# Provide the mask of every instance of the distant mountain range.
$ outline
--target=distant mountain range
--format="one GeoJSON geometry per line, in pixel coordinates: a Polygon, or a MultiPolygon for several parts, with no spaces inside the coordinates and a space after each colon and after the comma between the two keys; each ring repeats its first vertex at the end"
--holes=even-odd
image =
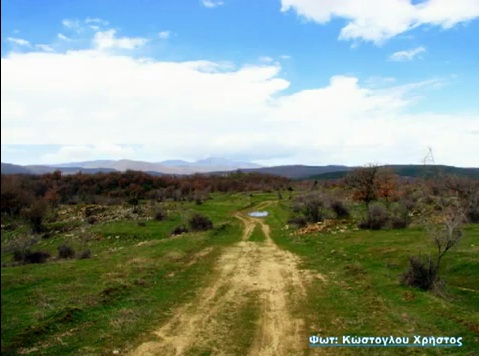
{"type": "Polygon", "coordinates": [[[165,174],[184,175],[197,173],[224,172],[242,169],[251,169],[260,168],[261,166],[253,163],[234,161],[219,157],[211,157],[193,162],[189,162],[181,160],[172,160],[157,162],[152,162],[129,160],[101,160],[65,163],[48,165],[28,165],[22,166],[2,162],[1,169],[1,174],[43,174],[59,170],[65,174],[73,174],[79,172],[87,173],[110,172],[132,170],[141,171],[156,174],[165,174]]]}
{"type": "MultiPolygon", "coordinates": [[[[344,177],[347,173],[355,168],[341,165],[316,166],[296,165],[289,165],[269,167],[262,167],[253,163],[232,161],[225,158],[213,157],[193,162],[189,162],[181,160],[172,160],[157,162],[151,162],[128,160],[103,160],[46,165],[27,165],[23,166],[1,162],[1,174],[44,174],[59,170],[64,174],[74,174],[79,172],[90,174],[101,172],[111,172],[131,170],[141,171],[155,175],[185,175],[198,173],[211,174],[221,174],[238,170],[246,173],[253,172],[276,175],[292,179],[331,179],[344,177]]],[[[471,177],[479,179],[479,168],[463,168],[450,166],[430,165],[426,166],[420,165],[387,165],[400,176],[411,177],[436,176],[440,173],[471,177]]]]}

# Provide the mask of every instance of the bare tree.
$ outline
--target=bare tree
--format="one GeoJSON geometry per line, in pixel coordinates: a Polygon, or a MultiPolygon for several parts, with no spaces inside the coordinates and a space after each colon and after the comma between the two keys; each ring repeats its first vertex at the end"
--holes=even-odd
{"type": "Polygon", "coordinates": [[[380,170],[379,166],[371,164],[367,166],[355,169],[346,176],[345,183],[354,190],[354,198],[365,203],[367,208],[369,208],[369,204],[373,201],[377,199],[378,195],[377,182],[378,178],[378,174],[380,170]]]}
{"type": "Polygon", "coordinates": [[[436,264],[438,269],[439,269],[441,261],[444,256],[450,249],[458,244],[462,235],[462,226],[465,221],[465,211],[457,198],[454,197],[449,199],[441,199],[439,205],[440,211],[443,216],[443,222],[438,225],[427,226],[428,232],[432,239],[434,244],[437,248],[437,257],[436,264]]]}
{"type": "Polygon", "coordinates": [[[449,251],[459,243],[463,233],[462,226],[465,221],[465,209],[456,195],[449,197],[437,197],[434,205],[433,203],[429,212],[423,211],[425,219],[424,226],[427,233],[437,250],[435,257],[431,256],[424,258],[417,256],[411,256],[409,259],[409,267],[402,280],[404,284],[421,288],[427,290],[437,289],[438,283],[440,280],[440,269],[443,258],[446,254],[449,251]],[[443,220],[438,224],[434,219],[435,216],[443,220]]]}

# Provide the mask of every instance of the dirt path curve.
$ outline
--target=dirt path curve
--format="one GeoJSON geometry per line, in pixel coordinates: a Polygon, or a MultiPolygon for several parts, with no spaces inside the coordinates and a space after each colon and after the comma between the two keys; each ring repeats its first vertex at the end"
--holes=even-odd
{"type": "MultiPolygon", "coordinates": [[[[281,249],[271,239],[269,226],[260,219],[237,213],[234,215],[244,223],[244,231],[242,241],[226,249],[218,261],[214,280],[211,285],[200,291],[192,303],[181,306],[170,320],[155,332],[157,340],[141,344],[131,355],[172,355],[199,354],[203,352],[216,355],[235,355],[235,335],[231,335],[231,322],[253,297],[260,313],[252,343],[249,347],[248,355],[302,355],[307,345],[307,336],[304,331],[304,321],[292,314],[291,309],[304,298],[306,276],[298,268],[299,258],[289,252],[281,249]],[[256,225],[259,224],[266,238],[266,242],[253,242],[248,240],[256,225]]],[[[255,207],[264,209],[268,203],[255,207]]]]}

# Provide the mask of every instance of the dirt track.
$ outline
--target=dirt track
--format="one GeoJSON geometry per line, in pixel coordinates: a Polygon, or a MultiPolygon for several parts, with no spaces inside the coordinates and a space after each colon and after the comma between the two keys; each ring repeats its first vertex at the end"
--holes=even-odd
{"type": "Polygon", "coordinates": [[[303,330],[304,324],[302,319],[291,314],[292,307],[301,301],[305,295],[305,274],[298,269],[298,257],[277,247],[271,238],[269,226],[261,220],[238,213],[234,215],[244,223],[244,231],[242,241],[226,249],[217,263],[215,278],[211,285],[199,292],[193,303],[180,307],[169,321],[156,331],[157,339],[140,345],[131,355],[173,355],[196,354],[202,352],[209,352],[216,355],[227,355],[236,354],[234,347],[235,335],[231,335],[230,322],[252,297],[260,312],[252,343],[249,347],[248,355],[301,355],[307,347],[307,336],[303,330]],[[266,238],[266,242],[253,242],[248,240],[256,224],[260,225],[266,238]]]}

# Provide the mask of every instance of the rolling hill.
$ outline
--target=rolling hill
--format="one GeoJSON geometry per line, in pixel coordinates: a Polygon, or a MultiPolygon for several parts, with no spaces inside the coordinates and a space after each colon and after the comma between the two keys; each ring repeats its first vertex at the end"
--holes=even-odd
{"type": "MultiPolygon", "coordinates": [[[[67,163],[52,165],[18,165],[2,162],[1,169],[1,174],[44,174],[59,170],[64,174],[74,174],[80,172],[87,174],[92,174],[100,172],[111,172],[131,170],[142,171],[154,175],[186,175],[199,173],[204,174],[223,174],[234,171],[240,171],[246,173],[254,172],[279,176],[297,180],[306,179],[334,179],[341,178],[355,168],[341,165],[314,166],[300,165],[288,165],[268,167],[259,167],[253,163],[229,161],[223,158],[211,158],[194,162],[175,160],[156,162],[151,162],[128,160],[104,160],[67,163]]],[[[426,177],[439,176],[443,174],[449,174],[474,178],[479,178],[479,168],[467,168],[439,165],[388,165],[384,166],[391,169],[400,176],[409,177],[426,177]]]]}

